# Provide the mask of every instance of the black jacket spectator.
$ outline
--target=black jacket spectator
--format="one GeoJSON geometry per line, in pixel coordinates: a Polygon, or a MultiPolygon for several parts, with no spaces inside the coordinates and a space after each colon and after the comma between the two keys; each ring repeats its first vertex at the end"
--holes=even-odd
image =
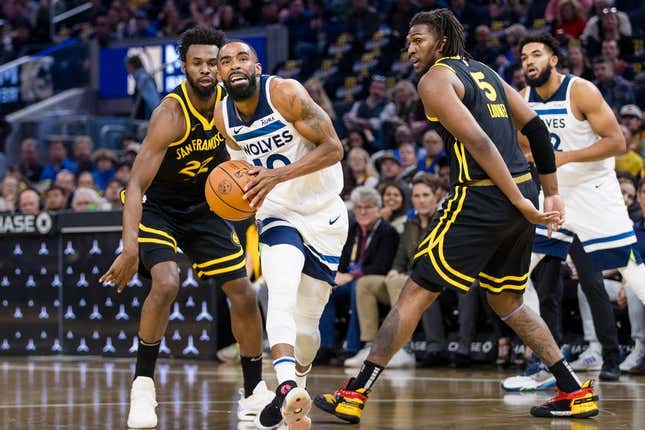
{"type": "Polygon", "coordinates": [[[357,223],[352,223],[349,228],[348,239],[342,251],[338,269],[339,272],[346,273],[350,272],[350,264],[355,263],[359,258],[362,239],[365,239],[367,242],[362,263],[361,275],[385,275],[390,269],[399,244],[399,236],[395,229],[386,221],[380,219],[374,228],[372,233],[366,238],[362,238],[357,223]]]}

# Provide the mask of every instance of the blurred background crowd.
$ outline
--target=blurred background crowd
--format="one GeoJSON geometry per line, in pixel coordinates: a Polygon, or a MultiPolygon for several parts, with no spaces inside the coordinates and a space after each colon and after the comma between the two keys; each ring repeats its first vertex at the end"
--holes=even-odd
{"type": "MultiPolygon", "coordinates": [[[[346,183],[342,195],[351,214],[352,224],[337,276],[337,284],[321,322],[322,348],[317,362],[360,366],[365,348],[372,341],[384,312],[397,298],[411,265],[415,247],[448,191],[449,168],[443,141],[426,119],[415,88],[416,80],[403,48],[410,18],[418,11],[446,7],[453,11],[464,26],[469,54],[490,66],[518,91],[526,86],[519,58],[519,41],[528,34],[551,32],[561,44],[563,55],[558,68],[594,82],[619,120],[627,143],[627,151],[616,159],[617,176],[645,258],[643,157],[645,153],[644,109],[645,105],[645,3],[641,0],[504,0],[494,1],[444,0],[313,0],[243,0],[233,1],[207,0],[131,0],[57,1],[3,0],[0,12],[0,65],[72,38],[105,46],[124,40],[175,36],[194,24],[209,25],[228,31],[257,26],[284,26],[288,32],[288,59],[267,72],[298,79],[331,117],[346,150],[343,165],[346,183]],[[83,10],[51,29],[50,14],[53,8],[83,10]]],[[[123,136],[116,147],[109,147],[87,135],[49,136],[45,139],[25,138],[19,146],[18,163],[10,165],[0,147],[0,212],[28,214],[47,211],[95,211],[120,209],[119,191],[127,184],[132,163],[141,146],[138,136],[123,136]]],[[[465,297],[447,293],[427,311],[412,344],[394,357],[393,366],[451,364],[464,367],[488,354],[472,348],[479,332],[494,333],[497,365],[520,364],[525,360],[504,325],[491,313],[475,288],[465,297]]],[[[132,118],[147,119],[162,95],[138,57],[131,56],[124,66],[135,79],[139,95],[134,101],[132,118]]],[[[564,282],[572,285],[565,294],[563,318],[565,329],[581,338],[581,323],[576,301],[576,274],[571,262],[565,262],[564,282]]],[[[621,344],[645,342],[630,326],[623,295],[616,300],[617,320],[622,323],[621,344]]],[[[3,119],[0,128],[1,141],[10,133],[11,124],[3,119]]],[[[235,358],[235,346],[218,355],[223,361],[235,358]]],[[[643,364],[633,372],[645,373],[643,364]]]]}

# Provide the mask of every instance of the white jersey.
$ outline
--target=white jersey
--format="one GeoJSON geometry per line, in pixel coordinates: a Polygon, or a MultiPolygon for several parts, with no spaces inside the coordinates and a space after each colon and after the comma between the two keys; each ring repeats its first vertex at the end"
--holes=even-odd
{"type": "MultiPolygon", "coordinates": [[[[633,246],[636,240],[614,170],[615,162],[612,157],[607,159],[593,162],[569,163],[557,169],[557,176],[560,193],[566,208],[565,222],[559,231],[553,232],[552,239],[547,239],[547,229],[543,226],[537,226],[533,250],[537,253],[555,256],[565,259],[575,235],[579,238],[583,247],[592,259],[596,270],[601,270],[625,267],[634,252],[633,246]]],[[[589,147],[599,139],[586,120],[581,121],[574,117],[571,107],[570,96],[572,83],[579,78],[566,74],[560,86],[548,100],[543,101],[532,87],[525,93],[529,104],[546,124],[549,130],[553,146],[556,151],[569,151],[589,147]]],[[[543,207],[543,193],[540,197],[540,206],[543,207]]]]}
{"type": "MultiPolygon", "coordinates": [[[[304,273],[315,278],[333,284],[342,249],[347,237],[348,217],[346,208],[340,195],[343,185],[343,176],[340,162],[331,166],[278,184],[268,194],[256,214],[260,229],[260,242],[272,246],[278,243],[287,243],[298,247],[305,255],[304,273]],[[292,230],[298,231],[295,236],[292,230]]],[[[224,99],[223,115],[227,135],[241,148],[245,159],[252,164],[270,169],[280,167],[295,162],[314,149],[315,145],[306,140],[291,123],[286,120],[274,106],[271,100],[270,89],[271,76],[262,75],[260,81],[260,96],[256,111],[249,121],[242,122],[231,98],[224,99]]]]}
{"type": "MultiPolygon", "coordinates": [[[[314,145],[303,137],[291,123],[285,120],[272,103],[269,88],[273,76],[262,75],[260,81],[260,97],[256,112],[248,122],[244,122],[240,119],[232,99],[228,97],[224,100],[226,107],[223,111],[227,134],[235,141],[242,150],[247,161],[257,166],[265,167],[269,169],[286,165],[298,160],[314,149],[314,145]]],[[[275,206],[304,215],[317,213],[327,207],[331,201],[338,199],[343,187],[343,176],[340,162],[331,166],[279,184],[268,194],[263,205],[275,206]]]]}
{"type": "MultiPolygon", "coordinates": [[[[556,92],[546,101],[542,100],[534,88],[529,87],[525,95],[529,105],[540,117],[545,123],[549,131],[552,145],[556,151],[569,151],[582,149],[590,146],[601,138],[592,129],[588,121],[578,119],[574,116],[571,104],[571,88],[578,77],[567,74],[556,92]]],[[[558,184],[563,187],[572,187],[582,183],[595,182],[609,176],[615,176],[615,158],[611,158],[593,162],[569,163],[557,169],[558,184]]]]}

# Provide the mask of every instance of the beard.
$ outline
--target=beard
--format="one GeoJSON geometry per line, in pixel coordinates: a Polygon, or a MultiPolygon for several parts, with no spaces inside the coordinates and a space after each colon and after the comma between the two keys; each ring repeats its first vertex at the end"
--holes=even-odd
{"type": "Polygon", "coordinates": [[[247,75],[248,81],[247,85],[240,85],[234,86],[230,84],[230,79],[223,82],[228,95],[235,101],[240,101],[245,100],[251,97],[255,92],[257,88],[257,75],[255,72],[248,76],[247,75]]]}
{"type": "Polygon", "coordinates": [[[551,67],[546,67],[546,69],[535,78],[529,78],[529,76],[525,74],[525,80],[527,85],[531,87],[540,87],[544,85],[550,78],[551,74],[551,67]]]}
{"type": "Polygon", "coordinates": [[[202,86],[188,75],[186,76],[188,83],[197,95],[199,97],[203,99],[207,99],[214,95],[216,91],[217,84],[215,80],[212,86],[206,87],[202,86]]]}

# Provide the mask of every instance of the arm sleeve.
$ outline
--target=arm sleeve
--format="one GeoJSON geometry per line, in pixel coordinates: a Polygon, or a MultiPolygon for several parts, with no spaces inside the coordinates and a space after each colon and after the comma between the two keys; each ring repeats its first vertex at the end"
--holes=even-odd
{"type": "Polygon", "coordinates": [[[547,128],[543,121],[537,115],[523,127],[521,131],[527,138],[529,142],[537,170],[539,174],[548,174],[556,172],[555,156],[547,128]]]}

